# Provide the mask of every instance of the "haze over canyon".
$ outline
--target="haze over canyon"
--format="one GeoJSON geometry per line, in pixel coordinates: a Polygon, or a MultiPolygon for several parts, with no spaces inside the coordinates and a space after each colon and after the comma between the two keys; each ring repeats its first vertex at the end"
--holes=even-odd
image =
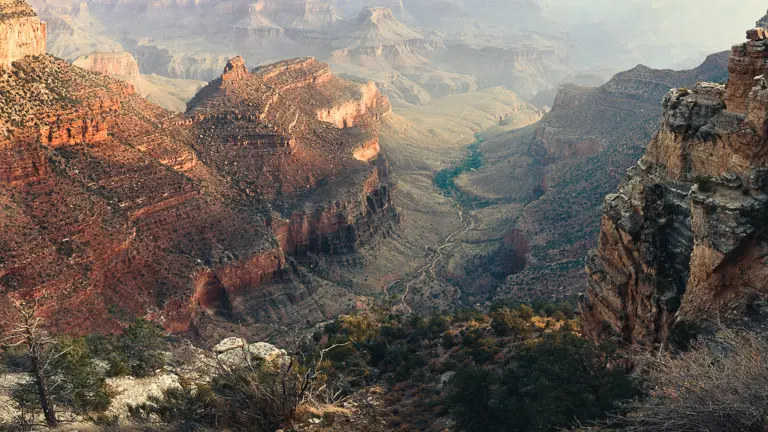
{"type": "Polygon", "coordinates": [[[57,425],[55,409],[69,411],[67,422],[101,428],[104,424],[209,430],[550,430],[627,414],[620,426],[600,424],[593,431],[621,430],[641,408],[612,409],[653,395],[632,350],[705,349],[689,340],[717,333],[707,325],[726,325],[763,315],[768,198],[766,170],[768,16],[765,5],[751,0],[730,9],[707,1],[509,0],[0,0],[0,364],[0,422],[57,425]],[[571,389],[565,377],[582,374],[589,385],[577,386],[573,404],[550,403],[548,395],[571,389]],[[35,411],[27,413],[18,394],[32,382],[35,411]],[[479,407],[464,407],[474,391],[494,399],[479,407]],[[557,415],[540,415],[536,403],[557,415]]]}

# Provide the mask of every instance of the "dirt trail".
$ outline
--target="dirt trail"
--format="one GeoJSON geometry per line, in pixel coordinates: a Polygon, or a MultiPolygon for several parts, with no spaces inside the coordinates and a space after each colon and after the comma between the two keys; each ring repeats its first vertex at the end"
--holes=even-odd
{"type": "Polygon", "coordinates": [[[393,312],[397,312],[409,314],[412,313],[412,309],[407,303],[407,298],[411,291],[412,285],[424,281],[429,275],[436,280],[438,278],[435,272],[436,267],[444,258],[443,250],[447,249],[458,244],[452,240],[463,235],[475,228],[476,222],[471,212],[468,214],[466,210],[457,202],[455,202],[457,215],[463,226],[449,234],[436,245],[425,246],[425,249],[428,253],[425,264],[416,271],[415,275],[407,279],[394,281],[386,288],[385,292],[389,295],[389,291],[393,286],[404,282],[405,289],[398,304],[393,307],[393,312]]]}

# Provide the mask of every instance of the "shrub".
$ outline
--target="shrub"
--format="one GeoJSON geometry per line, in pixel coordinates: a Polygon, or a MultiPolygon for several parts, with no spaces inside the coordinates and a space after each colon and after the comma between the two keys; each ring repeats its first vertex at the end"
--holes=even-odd
{"type": "Polygon", "coordinates": [[[180,431],[219,430],[265,432],[271,432],[285,426],[292,420],[303,395],[303,387],[299,376],[292,368],[284,371],[273,371],[262,366],[246,367],[231,369],[222,368],[209,385],[192,385],[184,382],[181,388],[174,388],[166,390],[161,397],[151,397],[148,403],[130,408],[131,415],[134,420],[143,423],[151,423],[158,420],[180,431]]]}
{"type": "Polygon", "coordinates": [[[530,318],[525,319],[528,311],[519,309],[513,310],[506,308],[502,308],[491,313],[491,327],[498,336],[511,336],[522,337],[530,333],[530,318]]]}
{"type": "Polygon", "coordinates": [[[58,341],[57,352],[62,353],[51,360],[51,367],[55,374],[51,377],[53,398],[56,403],[71,407],[74,411],[82,413],[93,412],[103,412],[108,408],[111,398],[107,390],[104,376],[97,368],[89,346],[84,338],[64,338],[58,341]]]}
{"type": "Polygon", "coordinates": [[[545,335],[538,343],[525,344],[499,375],[474,365],[459,373],[452,382],[452,391],[449,400],[452,415],[460,428],[466,432],[495,431],[551,431],[566,427],[575,422],[596,420],[607,416],[614,408],[616,403],[637,396],[637,389],[623,370],[609,368],[609,354],[607,349],[597,349],[591,344],[575,336],[566,333],[545,335]]]}
{"type": "Polygon", "coordinates": [[[117,340],[117,346],[119,353],[109,357],[110,361],[110,372],[117,375],[129,369],[133,376],[140,377],[151,376],[165,364],[165,358],[166,338],[161,327],[145,319],[139,319],[124,330],[117,340]]]}
{"type": "Polygon", "coordinates": [[[478,431],[487,431],[500,430],[500,419],[498,410],[493,400],[494,393],[492,387],[498,378],[491,372],[486,369],[474,365],[458,373],[452,381],[452,390],[447,403],[452,407],[451,412],[452,416],[456,422],[457,429],[469,432],[478,431]]]}
{"type": "Polygon", "coordinates": [[[768,346],[763,337],[746,332],[723,330],[710,339],[692,342],[690,351],[680,354],[666,352],[647,357],[647,391],[652,396],[626,405],[629,414],[618,417],[618,422],[626,427],[626,432],[653,432],[687,430],[706,430],[711,432],[764,431],[768,414],[768,346]]]}
{"type": "Polygon", "coordinates": [[[714,189],[714,183],[712,178],[708,176],[702,175],[697,175],[694,180],[697,185],[700,192],[705,193],[712,192],[714,189]]]}

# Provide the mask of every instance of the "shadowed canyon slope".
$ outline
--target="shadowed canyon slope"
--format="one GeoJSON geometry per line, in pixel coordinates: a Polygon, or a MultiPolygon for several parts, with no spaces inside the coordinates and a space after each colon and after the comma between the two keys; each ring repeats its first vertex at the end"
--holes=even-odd
{"type": "MultiPolygon", "coordinates": [[[[488,139],[480,147],[485,162],[483,168],[461,175],[456,182],[458,188],[486,204],[475,213],[491,225],[487,228],[500,243],[506,235],[522,236],[529,246],[524,269],[509,277],[499,290],[496,296],[523,299],[543,297],[563,298],[584,291],[583,266],[583,252],[594,246],[599,223],[600,203],[603,196],[615,188],[624,170],[638,159],[657,125],[662,109],[659,102],[672,87],[692,86],[701,81],[723,81],[727,75],[727,52],[710,56],[699,68],[687,71],[655,70],[642,66],[618,74],[602,87],[592,88],[568,84],[561,87],[552,110],[537,123],[518,130],[486,134],[488,139]]],[[[501,250],[499,259],[504,260],[505,251],[501,250]]]]}
{"type": "Polygon", "coordinates": [[[700,83],[691,89],[676,89],[665,95],[663,121],[637,165],[629,170],[617,193],[605,197],[599,245],[587,256],[588,294],[582,307],[587,333],[594,337],[606,336],[613,332],[628,342],[652,344],[667,341],[675,326],[685,322],[717,321],[747,312],[754,301],[766,297],[765,250],[766,207],[765,176],[768,161],[765,157],[768,90],[766,81],[766,29],[760,28],[748,32],[748,41],[734,46],[729,65],[730,78],[727,84],[700,83]]]}
{"type": "Polygon", "coordinates": [[[337,291],[322,306],[325,286],[312,285],[312,276],[295,260],[310,254],[345,254],[386,234],[399,217],[391,205],[387,163],[379,153],[376,122],[391,109],[373,83],[354,83],[334,77],[327,66],[310,58],[291,60],[249,71],[240,57],[232,60],[221,77],[213,81],[194,98],[186,115],[175,115],[144,100],[128,84],[75,67],[49,56],[38,55],[17,60],[9,71],[1,71],[0,148],[0,286],[4,309],[10,296],[44,294],[45,313],[60,331],[116,330],[121,320],[148,313],[171,330],[185,330],[196,317],[214,313],[231,317],[239,314],[238,294],[248,293],[250,298],[271,297],[248,316],[259,315],[264,321],[297,320],[279,315],[281,308],[312,296],[315,310],[300,319],[319,318],[355,306],[337,291]]]}

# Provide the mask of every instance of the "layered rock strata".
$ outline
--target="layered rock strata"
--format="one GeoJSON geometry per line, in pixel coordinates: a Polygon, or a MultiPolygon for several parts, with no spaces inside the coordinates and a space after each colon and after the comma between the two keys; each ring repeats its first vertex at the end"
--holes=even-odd
{"type": "Polygon", "coordinates": [[[368,84],[350,83],[331,75],[327,66],[311,59],[289,61],[250,72],[240,58],[230,61],[223,75],[200,92],[185,115],[175,115],[144,100],[129,84],[67,64],[48,55],[17,60],[9,72],[0,71],[0,280],[0,327],[13,318],[9,297],[36,296],[43,298],[43,315],[61,332],[117,331],[123,321],[146,315],[174,331],[186,331],[198,316],[214,313],[230,317],[241,296],[273,299],[253,307],[269,308],[269,314],[253,310],[251,316],[277,317],[287,324],[304,318],[278,313],[285,305],[274,300],[297,303],[322,288],[292,289],[303,282],[292,275],[303,271],[294,261],[306,254],[347,254],[388,234],[398,215],[391,205],[387,163],[378,152],[377,119],[389,111],[387,100],[368,84]],[[319,112],[337,113],[321,121],[319,112]]]}
{"type": "Polygon", "coordinates": [[[768,42],[763,31],[748,31],[748,42],[734,46],[729,65],[730,78],[727,84],[699,83],[692,89],[674,89],[663,100],[664,115],[662,125],[637,165],[629,170],[618,191],[605,199],[598,247],[587,256],[588,292],[582,306],[586,332],[595,339],[614,332],[628,343],[655,344],[667,341],[679,323],[721,319],[745,313],[753,302],[768,295],[768,271],[764,261],[768,248],[765,230],[768,225],[768,200],[766,178],[768,163],[768,88],[765,78],[768,42]]]}
{"type": "Polygon", "coordinates": [[[33,9],[22,0],[0,0],[0,68],[9,69],[13,62],[26,56],[46,54],[46,24],[39,19],[33,9]]]}

